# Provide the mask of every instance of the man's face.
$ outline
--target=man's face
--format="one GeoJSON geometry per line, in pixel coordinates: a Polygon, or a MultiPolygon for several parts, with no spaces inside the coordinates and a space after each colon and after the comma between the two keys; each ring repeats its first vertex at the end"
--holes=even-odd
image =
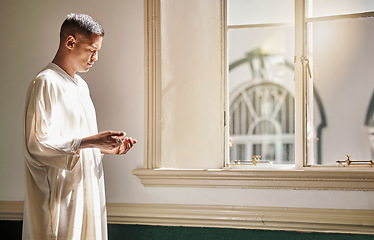
{"type": "Polygon", "coordinates": [[[93,34],[92,33],[91,37],[81,36],[83,35],[78,35],[75,40],[76,40],[74,47],[72,49],[73,58],[72,59],[72,65],[75,71],[80,72],[87,72],[94,63],[94,62],[98,60],[98,51],[100,50],[102,43],[103,38],[104,37],[93,34]]]}

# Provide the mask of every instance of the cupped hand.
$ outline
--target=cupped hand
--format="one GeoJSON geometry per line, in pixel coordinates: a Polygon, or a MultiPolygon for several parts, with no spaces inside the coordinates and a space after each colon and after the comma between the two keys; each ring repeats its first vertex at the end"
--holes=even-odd
{"type": "Polygon", "coordinates": [[[121,131],[104,131],[94,135],[84,138],[83,138],[81,143],[80,148],[98,148],[102,150],[109,151],[110,151],[121,146],[123,143],[126,133],[121,131]]]}
{"type": "Polygon", "coordinates": [[[116,147],[111,150],[107,151],[105,150],[103,151],[102,149],[102,153],[106,153],[110,154],[121,155],[126,154],[137,142],[137,140],[130,137],[125,137],[123,141],[120,145],[116,147]]]}

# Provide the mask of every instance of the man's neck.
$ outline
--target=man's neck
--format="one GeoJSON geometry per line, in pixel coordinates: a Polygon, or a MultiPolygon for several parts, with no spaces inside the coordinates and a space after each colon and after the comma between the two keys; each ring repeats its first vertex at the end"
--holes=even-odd
{"type": "Polygon", "coordinates": [[[65,64],[68,62],[66,58],[61,58],[57,53],[55,57],[52,61],[52,63],[56,64],[57,65],[62,69],[70,76],[74,79],[75,79],[75,71],[70,69],[68,64],[65,64]]]}

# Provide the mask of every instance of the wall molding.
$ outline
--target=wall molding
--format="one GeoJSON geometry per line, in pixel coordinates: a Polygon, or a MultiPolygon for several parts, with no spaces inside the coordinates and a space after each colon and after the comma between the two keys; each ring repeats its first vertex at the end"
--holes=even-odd
{"type": "Polygon", "coordinates": [[[23,213],[23,201],[0,201],[0,220],[13,220],[22,221],[23,213]]]}
{"type": "Polygon", "coordinates": [[[255,170],[213,169],[206,170],[164,169],[134,169],[132,173],[139,178],[144,186],[194,187],[215,187],[238,188],[284,189],[326,190],[372,191],[374,191],[374,174],[373,170],[364,170],[360,169],[348,171],[342,168],[321,170],[312,168],[307,170],[269,170],[261,169],[255,170]]]}
{"type": "MultiPolygon", "coordinates": [[[[174,204],[148,204],[126,203],[107,203],[108,224],[131,224],[148,225],[171,226],[202,227],[233,228],[271,230],[278,230],[312,232],[347,233],[356,234],[367,234],[374,235],[374,210],[334,209],[296,208],[268,207],[231,206],[223,205],[196,205],[174,204]]],[[[23,201],[0,201],[0,220],[22,220],[23,205],[23,201]]]]}

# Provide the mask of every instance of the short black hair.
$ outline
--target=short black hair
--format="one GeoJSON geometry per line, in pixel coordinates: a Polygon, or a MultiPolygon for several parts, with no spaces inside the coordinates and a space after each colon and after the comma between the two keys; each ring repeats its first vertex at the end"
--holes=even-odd
{"type": "Polygon", "coordinates": [[[67,16],[61,27],[60,34],[60,40],[62,40],[66,39],[69,35],[76,37],[77,34],[82,34],[86,36],[86,37],[90,37],[93,34],[100,36],[104,36],[104,30],[100,23],[89,15],[85,14],[70,13],[67,16]]]}

